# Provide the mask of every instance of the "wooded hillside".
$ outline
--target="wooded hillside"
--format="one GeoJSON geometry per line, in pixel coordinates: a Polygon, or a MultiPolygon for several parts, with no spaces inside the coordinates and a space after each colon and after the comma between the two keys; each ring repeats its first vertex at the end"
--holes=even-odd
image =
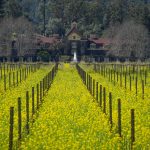
{"type": "MultiPolygon", "coordinates": [[[[70,28],[71,21],[77,21],[79,30],[83,36],[87,37],[91,34],[96,34],[99,36],[103,36],[108,38],[112,38],[114,42],[111,47],[114,50],[124,50],[127,44],[129,49],[133,49],[138,47],[137,51],[142,51],[144,47],[144,53],[140,56],[148,56],[149,51],[149,47],[150,15],[150,0],[0,0],[0,15],[1,21],[7,17],[11,17],[16,18],[23,16],[31,23],[33,24],[37,32],[41,34],[45,33],[46,35],[57,34],[63,37],[70,28]],[[135,32],[138,30],[140,32],[134,35],[134,44],[141,40],[137,38],[145,38],[140,45],[130,44],[125,39],[133,39],[127,32],[125,36],[122,32],[126,32],[126,25],[133,28],[131,30],[135,32]],[[124,43],[118,40],[124,39],[124,43]],[[46,26],[44,30],[44,21],[46,26]],[[147,44],[145,44],[144,46],[143,42],[147,44]],[[124,44],[119,45],[120,43],[124,44]]],[[[124,55],[124,53],[120,52],[116,55],[124,55]]],[[[133,55],[140,55],[135,52],[133,55]]]]}

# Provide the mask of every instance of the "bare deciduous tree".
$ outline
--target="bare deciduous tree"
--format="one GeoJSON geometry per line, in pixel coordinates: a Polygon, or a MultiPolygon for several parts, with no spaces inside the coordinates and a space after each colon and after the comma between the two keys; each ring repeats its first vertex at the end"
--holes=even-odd
{"type": "Polygon", "coordinates": [[[129,57],[133,56],[139,58],[147,57],[149,52],[150,46],[149,48],[150,40],[149,35],[147,29],[143,26],[145,25],[138,24],[132,21],[127,21],[129,22],[124,22],[122,25],[114,27],[112,27],[105,32],[104,36],[110,37],[112,40],[111,46],[110,53],[116,55],[114,56],[129,57]]]}
{"type": "Polygon", "coordinates": [[[18,56],[23,56],[29,53],[32,53],[32,51],[34,44],[34,29],[32,24],[23,17],[17,19],[11,18],[5,18],[1,21],[0,26],[0,43],[3,43],[0,46],[0,55],[3,56],[11,56],[12,42],[13,41],[15,41],[16,48],[18,52],[18,56]],[[1,46],[4,45],[6,46],[1,46]]]}

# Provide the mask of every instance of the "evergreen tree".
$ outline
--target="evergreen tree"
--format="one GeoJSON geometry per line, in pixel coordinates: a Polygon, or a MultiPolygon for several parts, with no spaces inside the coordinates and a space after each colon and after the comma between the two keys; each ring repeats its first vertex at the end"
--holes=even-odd
{"type": "Polygon", "coordinates": [[[4,9],[5,13],[6,16],[10,16],[15,17],[13,18],[20,17],[23,13],[22,12],[22,8],[19,1],[17,0],[8,0],[5,4],[5,5],[4,9]]]}
{"type": "Polygon", "coordinates": [[[0,18],[4,17],[5,13],[4,15],[4,8],[5,0],[0,0],[0,18]]]}
{"type": "Polygon", "coordinates": [[[125,0],[113,0],[108,3],[107,12],[106,11],[108,20],[109,24],[111,24],[122,23],[124,19],[125,16],[124,5],[125,7],[124,3],[125,5],[125,0]]]}
{"type": "MultiPolygon", "coordinates": [[[[49,25],[48,24],[50,19],[58,19],[61,23],[62,28],[67,30],[70,29],[70,25],[73,20],[77,20],[79,29],[81,29],[83,33],[88,31],[86,30],[90,30],[89,33],[95,33],[97,29],[98,35],[103,29],[107,29],[110,25],[118,23],[121,24],[125,21],[128,20],[133,20],[139,23],[141,23],[147,26],[147,28],[150,28],[150,0],[83,0],[45,0],[46,2],[46,16],[45,14],[46,25],[51,26],[49,25]]],[[[29,19],[33,22],[37,24],[42,33],[43,29],[43,0],[1,0],[0,3],[0,17],[6,15],[4,16],[9,16],[18,17],[22,15],[26,16],[29,19]]]]}

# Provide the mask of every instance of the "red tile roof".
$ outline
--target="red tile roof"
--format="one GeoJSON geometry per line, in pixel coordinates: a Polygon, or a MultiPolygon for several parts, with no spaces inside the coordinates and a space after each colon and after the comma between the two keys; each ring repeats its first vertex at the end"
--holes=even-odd
{"type": "Polygon", "coordinates": [[[36,40],[37,38],[37,43],[47,44],[51,44],[49,45],[60,42],[60,39],[59,38],[55,36],[53,37],[48,37],[40,35],[37,35],[36,40]]]}
{"type": "Polygon", "coordinates": [[[92,42],[96,44],[103,45],[107,45],[111,43],[112,42],[108,39],[100,38],[91,38],[87,39],[91,42],[92,42]]]}

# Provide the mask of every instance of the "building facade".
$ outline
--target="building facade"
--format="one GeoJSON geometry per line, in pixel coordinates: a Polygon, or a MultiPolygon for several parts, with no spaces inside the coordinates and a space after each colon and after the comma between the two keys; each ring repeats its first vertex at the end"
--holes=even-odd
{"type": "Polygon", "coordinates": [[[66,46],[64,51],[64,55],[73,55],[75,51],[76,52],[78,57],[86,56],[91,57],[105,57],[108,51],[108,48],[111,42],[107,39],[99,38],[98,37],[94,35],[90,35],[90,36],[86,38],[81,35],[78,29],[77,24],[76,22],[73,22],[71,26],[71,27],[70,31],[66,34],[65,40],[65,44],[66,46]]]}

